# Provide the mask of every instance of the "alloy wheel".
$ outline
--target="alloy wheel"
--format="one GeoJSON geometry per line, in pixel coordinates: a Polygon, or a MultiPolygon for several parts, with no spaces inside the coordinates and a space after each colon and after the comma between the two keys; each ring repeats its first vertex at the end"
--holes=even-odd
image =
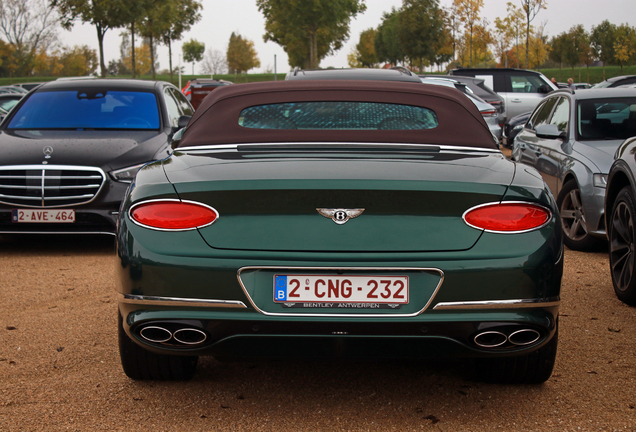
{"type": "Polygon", "coordinates": [[[610,244],[610,264],[613,278],[616,289],[623,292],[629,288],[634,270],[634,219],[629,207],[625,201],[620,201],[616,206],[611,219],[610,244]]]}
{"type": "Polygon", "coordinates": [[[564,198],[562,204],[561,202],[560,214],[562,226],[565,234],[568,238],[575,241],[579,241],[585,238],[588,234],[587,224],[580,196],[580,189],[576,188],[570,191],[564,198]]]}

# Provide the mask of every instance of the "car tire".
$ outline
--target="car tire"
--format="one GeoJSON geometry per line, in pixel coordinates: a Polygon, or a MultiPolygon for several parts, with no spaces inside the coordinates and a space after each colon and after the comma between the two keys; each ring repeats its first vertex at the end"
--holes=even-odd
{"type": "Polygon", "coordinates": [[[162,355],[151,352],[144,349],[133,341],[125,332],[123,328],[123,320],[121,314],[118,312],[118,325],[119,347],[121,361],[124,372],[129,377],[136,380],[171,380],[175,381],[186,380],[190,380],[193,376],[196,370],[198,359],[196,356],[182,356],[162,355]]]}
{"type": "Polygon", "coordinates": [[[558,323],[554,334],[550,340],[543,346],[537,350],[525,355],[519,356],[495,358],[480,358],[476,359],[476,370],[478,379],[486,382],[504,384],[540,384],[548,380],[552,374],[557,354],[558,336],[558,323]]]}
{"type": "Polygon", "coordinates": [[[611,217],[608,221],[609,253],[610,270],[614,289],[617,296],[620,300],[629,305],[636,306],[636,277],[634,276],[635,264],[634,249],[636,245],[635,231],[636,217],[636,199],[629,186],[622,189],[617,196],[612,209],[611,217]]]}
{"type": "Polygon", "coordinates": [[[589,234],[581,198],[580,189],[576,181],[572,179],[566,182],[560,192],[557,198],[557,205],[559,209],[561,225],[564,233],[563,240],[564,244],[570,249],[580,251],[585,251],[591,249],[598,243],[598,239],[589,234]]]}

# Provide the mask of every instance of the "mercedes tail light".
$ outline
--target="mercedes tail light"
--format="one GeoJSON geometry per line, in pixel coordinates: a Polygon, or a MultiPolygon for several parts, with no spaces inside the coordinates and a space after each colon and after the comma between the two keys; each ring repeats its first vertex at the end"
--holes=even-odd
{"type": "Polygon", "coordinates": [[[516,233],[525,232],[541,228],[551,220],[551,212],[546,208],[536,204],[515,202],[503,202],[481,205],[470,209],[464,213],[463,218],[466,223],[473,228],[482,229],[490,232],[505,233],[516,233]]]}
{"type": "Polygon", "coordinates": [[[215,222],[219,216],[218,212],[213,208],[204,204],[189,201],[169,200],[155,200],[138,203],[130,209],[129,214],[132,221],[141,226],[153,229],[169,231],[179,231],[190,230],[207,226],[215,222]]]}

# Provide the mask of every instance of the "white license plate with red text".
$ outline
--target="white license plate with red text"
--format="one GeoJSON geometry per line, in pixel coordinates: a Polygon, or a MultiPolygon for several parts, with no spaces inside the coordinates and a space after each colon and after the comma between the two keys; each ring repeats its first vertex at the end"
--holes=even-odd
{"type": "Polygon", "coordinates": [[[15,223],[75,223],[75,211],[71,209],[48,209],[44,210],[38,209],[12,209],[12,221],[15,223]]]}
{"type": "Polygon", "coordinates": [[[274,275],[274,302],[313,302],[356,303],[408,304],[409,296],[408,276],[397,276],[309,275],[274,275]]]}

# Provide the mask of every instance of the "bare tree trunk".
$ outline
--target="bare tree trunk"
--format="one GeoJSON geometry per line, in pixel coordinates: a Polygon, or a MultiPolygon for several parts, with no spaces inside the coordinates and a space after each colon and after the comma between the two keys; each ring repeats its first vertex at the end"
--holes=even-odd
{"type": "Polygon", "coordinates": [[[526,38],[526,53],[525,64],[525,68],[528,69],[529,53],[529,35],[530,19],[529,15],[527,15],[527,19],[526,38]]]}
{"type": "Polygon", "coordinates": [[[105,32],[99,24],[97,25],[96,25],[98,41],[99,51],[100,68],[101,72],[101,77],[104,78],[106,77],[106,68],[104,59],[104,55],[103,42],[105,32]]]}
{"type": "Polygon", "coordinates": [[[310,56],[309,62],[311,67],[309,68],[314,69],[318,68],[317,49],[317,36],[315,31],[311,31],[309,34],[310,56]]]}
{"type": "Polygon", "coordinates": [[[170,78],[170,82],[173,83],[173,73],[172,58],[171,43],[171,39],[168,39],[169,56],[169,60],[170,78]]]}
{"type": "Polygon", "coordinates": [[[132,46],[131,51],[131,59],[132,79],[136,78],[135,51],[135,36],[134,23],[134,19],[131,24],[131,41],[132,39],[131,46],[132,46]]]}
{"type": "Polygon", "coordinates": [[[149,37],[150,54],[151,64],[151,68],[152,80],[156,79],[155,61],[154,44],[154,39],[152,35],[152,33],[149,37]]]}

